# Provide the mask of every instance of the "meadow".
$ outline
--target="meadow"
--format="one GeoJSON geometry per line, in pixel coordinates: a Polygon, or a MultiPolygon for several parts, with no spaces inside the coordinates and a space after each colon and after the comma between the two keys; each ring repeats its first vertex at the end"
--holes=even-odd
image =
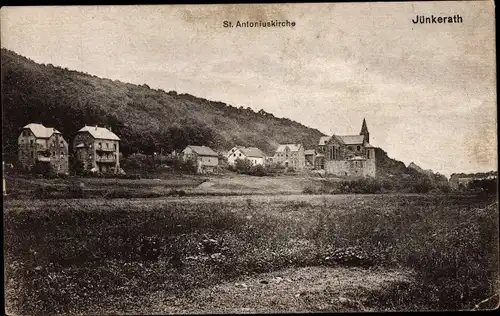
{"type": "MultiPolygon", "coordinates": [[[[113,199],[7,199],[4,203],[4,237],[6,312],[13,314],[81,314],[193,312],[242,312],[236,305],[243,300],[246,308],[263,312],[324,311],[467,310],[498,293],[498,207],[497,197],[460,194],[380,194],[376,195],[278,195],[205,197],[177,197],[113,199]],[[324,281],[344,278],[344,284],[350,284],[340,296],[338,286],[324,281]],[[282,290],[257,289],[271,286],[271,281],[282,290]],[[290,297],[291,287],[303,290],[290,297]],[[367,283],[380,285],[363,287],[367,283]]],[[[490,299],[481,308],[491,309],[498,304],[498,299],[490,299]]]]}

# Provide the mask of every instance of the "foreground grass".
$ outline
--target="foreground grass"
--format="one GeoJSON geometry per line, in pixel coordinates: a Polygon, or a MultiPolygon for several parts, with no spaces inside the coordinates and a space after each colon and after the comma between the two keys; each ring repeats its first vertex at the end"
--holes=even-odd
{"type": "Polygon", "coordinates": [[[430,310],[471,309],[480,301],[496,293],[498,273],[498,206],[494,198],[467,196],[418,196],[381,195],[377,196],[310,197],[306,200],[273,200],[266,202],[243,199],[206,203],[192,203],[188,200],[174,202],[162,199],[132,200],[62,200],[6,201],[4,215],[4,240],[7,312],[18,314],[125,312],[145,308],[143,296],[158,292],[177,297],[188,297],[200,289],[258,273],[267,273],[284,269],[315,266],[372,267],[409,270],[416,274],[413,283],[403,282],[387,288],[365,293],[371,299],[364,304],[368,310],[430,310]]]}

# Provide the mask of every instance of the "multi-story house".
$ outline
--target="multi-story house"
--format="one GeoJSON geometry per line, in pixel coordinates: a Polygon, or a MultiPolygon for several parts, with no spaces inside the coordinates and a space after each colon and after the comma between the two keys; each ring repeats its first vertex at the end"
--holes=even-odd
{"type": "Polygon", "coordinates": [[[54,128],[35,123],[30,123],[22,128],[21,133],[18,138],[18,152],[20,165],[25,168],[31,170],[37,162],[43,164],[50,166],[51,170],[59,174],[64,174],[68,173],[68,144],[59,131],[54,128]]]}
{"type": "Polygon", "coordinates": [[[235,165],[236,160],[240,159],[242,160],[246,159],[250,161],[252,165],[264,165],[266,162],[266,156],[259,148],[253,147],[246,147],[238,146],[232,148],[227,155],[227,160],[229,165],[235,165]]]}
{"type": "Polygon", "coordinates": [[[110,130],[104,127],[92,126],[85,126],[76,133],[73,142],[73,152],[75,156],[83,165],[84,170],[93,172],[110,173],[117,173],[120,171],[119,154],[119,146],[120,138],[110,130]]]}
{"type": "Polygon", "coordinates": [[[187,161],[190,160],[196,162],[197,169],[197,173],[214,173],[218,165],[218,154],[210,148],[206,146],[200,146],[188,145],[182,152],[183,160],[187,161]]]}
{"type": "Polygon", "coordinates": [[[304,147],[300,144],[280,144],[275,152],[273,159],[273,162],[281,164],[287,168],[292,168],[296,170],[303,170],[305,166],[305,158],[304,147]]]}

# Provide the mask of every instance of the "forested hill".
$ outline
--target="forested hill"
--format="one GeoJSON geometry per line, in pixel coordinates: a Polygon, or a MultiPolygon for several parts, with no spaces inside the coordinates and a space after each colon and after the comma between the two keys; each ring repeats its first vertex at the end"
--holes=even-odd
{"type": "Polygon", "coordinates": [[[54,127],[62,132],[69,143],[76,131],[85,125],[109,126],[122,139],[121,150],[125,155],[134,152],[152,153],[161,149],[167,151],[183,149],[187,144],[206,145],[218,150],[227,150],[236,145],[257,146],[270,155],[279,143],[288,142],[301,142],[307,148],[315,145],[323,133],[286,118],[278,118],[264,111],[254,112],[251,108],[236,107],[220,102],[214,102],[186,94],[178,94],[174,91],[167,92],[150,88],[146,85],[136,85],[100,78],[95,76],[50,65],[40,64],[6,49],[1,49],[2,67],[2,103],[3,111],[2,124],[4,153],[15,154],[19,128],[31,122],[41,123],[49,127],[54,127]]]}

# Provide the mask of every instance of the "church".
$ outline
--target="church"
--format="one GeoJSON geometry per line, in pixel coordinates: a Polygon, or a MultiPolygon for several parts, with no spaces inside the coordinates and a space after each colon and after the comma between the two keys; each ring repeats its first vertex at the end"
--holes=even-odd
{"type": "Polygon", "coordinates": [[[321,137],[317,146],[315,163],[315,169],[320,169],[324,170],[326,174],[330,174],[339,176],[356,177],[375,177],[376,172],[375,155],[375,148],[369,143],[370,139],[370,134],[365,119],[363,119],[362,127],[359,135],[336,135],[321,137]]]}

